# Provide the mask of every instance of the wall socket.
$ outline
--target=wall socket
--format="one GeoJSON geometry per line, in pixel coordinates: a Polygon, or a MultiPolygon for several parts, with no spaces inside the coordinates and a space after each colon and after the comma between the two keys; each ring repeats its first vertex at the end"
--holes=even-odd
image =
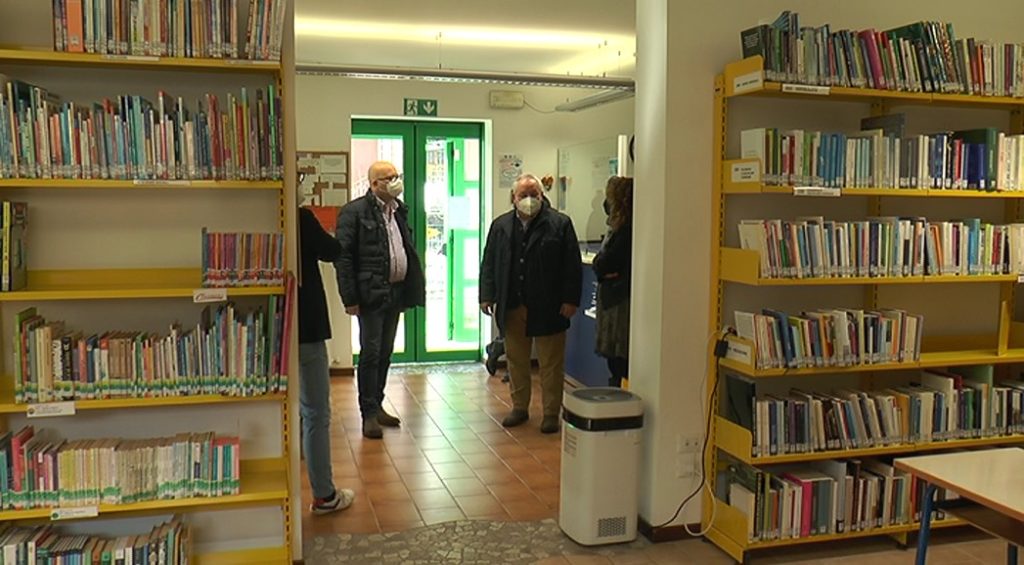
{"type": "Polygon", "coordinates": [[[685,436],[681,434],[677,436],[677,453],[683,454],[686,453],[693,453],[701,451],[703,437],[695,436],[685,436]]]}
{"type": "Polygon", "coordinates": [[[679,456],[676,461],[676,474],[677,478],[686,478],[696,476],[696,467],[692,458],[685,456],[679,456]]]}

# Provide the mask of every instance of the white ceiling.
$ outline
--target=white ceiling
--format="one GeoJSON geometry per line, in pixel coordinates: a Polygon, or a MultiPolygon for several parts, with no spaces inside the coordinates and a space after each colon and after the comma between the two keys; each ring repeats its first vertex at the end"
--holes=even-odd
{"type": "Polygon", "coordinates": [[[635,1],[625,0],[297,0],[296,5],[297,58],[300,63],[324,63],[346,65],[459,69],[463,70],[632,77],[635,65],[635,1]]]}

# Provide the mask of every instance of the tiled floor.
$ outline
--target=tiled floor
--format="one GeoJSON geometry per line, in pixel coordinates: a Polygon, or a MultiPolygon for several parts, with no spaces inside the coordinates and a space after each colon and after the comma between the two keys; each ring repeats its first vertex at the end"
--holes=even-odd
{"type": "MultiPolygon", "coordinates": [[[[488,375],[481,366],[445,365],[392,370],[386,393],[387,409],[402,419],[401,429],[385,429],[383,441],[363,439],[354,377],[334,377],[332,387],[332,456],[336,487],[355,489],[357,497],[352,507],[335,515],[314,518],[306,511],[303,517],[304,538],[323,533],[371,533],[401,530],[455,520],[482,518],[497,520],[535,520],[554,517],[558,506],[560,446],[558,434],[540,435],[540,391],[535,381],[530,423],[508,431],[499,422],[509,412],[507,385],[488,375]]],[[[308,508],[311,495],[303,475],[303,507],[308,508]]]]}

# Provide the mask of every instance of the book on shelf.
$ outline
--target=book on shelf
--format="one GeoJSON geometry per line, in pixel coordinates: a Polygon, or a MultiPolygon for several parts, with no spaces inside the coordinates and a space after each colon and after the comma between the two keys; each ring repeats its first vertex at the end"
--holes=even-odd
{"type": "Polygon", "coordinates": [[[202,233],[202,285],[207,287],[281,286],[284,282],[284,233],[232,233],[210,232],[203,228],[202,233]]]}
{"type": "Polygon", "coordinates": [[[235,495],[240,492],[240,439],[232,436],[217,436],[212,432],[178,434],[172,437],[148,439],[123,439],[119,438],[64,440],[48,429],[35,430],[31,425],[0,435],[0,502],[8,510],[129,504],[147,501],[235,495]]]}
{"type": "Polygon", "coordinates": [[[53,29],[54,49],[58,51],[140,56],[166,56],[196,58],[239,58],[276,61],[280,59],[286,8],[285,0],[248,1],[248,17],[244,22],[239,3],[246,4],[244,0],[74,0],[53,0],[53,29]]]}
{"type": "Polygon", "coordinates": [[[125,398],[151,398],[206,395],[251,396],[283,392],[287,389],[287,345],[291,328],[287,319],[292,307],[291,294],[269,296],[265,306],[243,310],[230,303],[204,308],[199,321],[188,329],[175,322],[166,334],[129,331],[85,332],[71,328],[61,321],[48,321],[32,307],[16,313],[14,333],[15,364],[14,387],[16,403],[125,398]]]}
{"type": "Polygon", "coordinates": [[[747,377],[730,373],[724,378],[729,396],[723,416],[752,433],[751,457],[760,457],[918,444],[956,440],[1003,437],[1024,433],[1024,380],[994,381],[992,365],[944,370],[931,369],[876,389],[864,390],[846,388],[824,391],[802,388],[766,389],[747,377]]]}
{"type": "Polygon", "coordinates": [[[789,220],[776,219],[764,220],[757,219],[741,220],[738,229],[741,249],[758,251],[760,276],[766,278],[914,277],[944,275],[968,276],[1024,273],[1024,223],[1000,225],[986,223],[977,218],[949,221],[930,222],[926,218],[886,216],[853,221],[835,221],[817,217],[806,217],[789,220]]]}
{"type": "MultiPolygon", "coordinates": [[[[747,541],[755,542],[805,538],[816,536],[868,531],[896,526],[910,525],[920,521],[926,483],[892,466],[892,458],[874,458],[818,461],[801,464],[754,467],[723,455],[725,463],[717,476],[716,497],[747,516],[747,541]]],[[[940,489],[936,496],[937,501],[957,498],[957,494],[940,489]]],[[[944,519],[945,512],[935,510],[932,519],[944,519]]]]}
{"type": "Polygon", "coordinates": [[[51,524],[35,526],[22,526],[9,523],[0,527],[0,559],[4,563],[72,563],[84,565],[118,564],[129,563],[159,565],[186,565],[193,562],[192,534],[189,525],[178,515],[169,521],[155,526],[148,534],[128,535],[112,538],[93,535],[65,533],[51,524]]]}
{"type": "Polygon", "coordinates": [[[753,361],[757,369],[783,368],[838,367],[909,362],[919,360],[923,327],[923,316],[910,314],[900,309],[867,310],[838,308],[804,312],[796,315],[766,308],[760,313],[735,311],[735,322],[738,336],[753,343],[756,351],[753,361]]]}
{"type": "Polygon", "coordinates": [[[952,23],[921,21],[888,30],[833,30],[829,24],[816,27],[802,26],[797,12],[785,11],[770,24],[762,24],[742,31],[740,35],[743,58],[759,55],[764,59],[765,78],[770,81],[818,86],[868,88],[897,91],[964,94],[983,96],[1024,97],[1024,43],[1001,43],[977,38],[957,39],[952,23]]]}
{"type": "Polygon", "coordinates": [[[209,93],[198,98],[193,106],[163,90],[158,91],[154,102],[140,95],[121,95],[96,102],[66,101],[38,86],[0,75],[4,91],[0,97],[0,178],[102,179],[147,181],[186,180],[280,180],[283,173],[282,108],[278,89],[273,85],[253,91],[243,86],[239,95],[229,94],[223,99],[209,93]]]}
{"type": "Polygon", "coordinates": [[[3,200],[0,204],[0,245],[0,291],[15,291],[23,289],[27,284],[27,250],[26,237],[28,222],[28,203],[3,200]]]}
{"type": "Polygon", "coordinates": [[[1008,135],[993,127],[907,136],[893,133],[902,130],[902,125],[876,121],[862,121],[869,128],[856,133],[830,132],[795,129],[755,128],[741,131],[741,157],[760,159],[762,170],[762,183],[771,186],[805,186],[833,188],[932,189],[1004,191],[1024,191],[1024,135],[1008,135]]]}

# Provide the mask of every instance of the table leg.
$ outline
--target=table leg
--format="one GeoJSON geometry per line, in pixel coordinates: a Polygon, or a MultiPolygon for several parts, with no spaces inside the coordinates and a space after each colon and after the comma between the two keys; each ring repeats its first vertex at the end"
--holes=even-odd
{"type": "Polygon", "coordinates": [[[927,484],[924,495],[924,503],[921,514],[920,530],[918,536],[918,546],[916,558],[916,565],[926,565],[926,553],[930,535],[930,530],[936,487],[931,484],[927,484]]]}
{"type": "Polygon", "coordinates": [[[1014,544],[1011,543],[1007,545],[1007,565],[1018,565],[1018,547],[1014,544]]]}

